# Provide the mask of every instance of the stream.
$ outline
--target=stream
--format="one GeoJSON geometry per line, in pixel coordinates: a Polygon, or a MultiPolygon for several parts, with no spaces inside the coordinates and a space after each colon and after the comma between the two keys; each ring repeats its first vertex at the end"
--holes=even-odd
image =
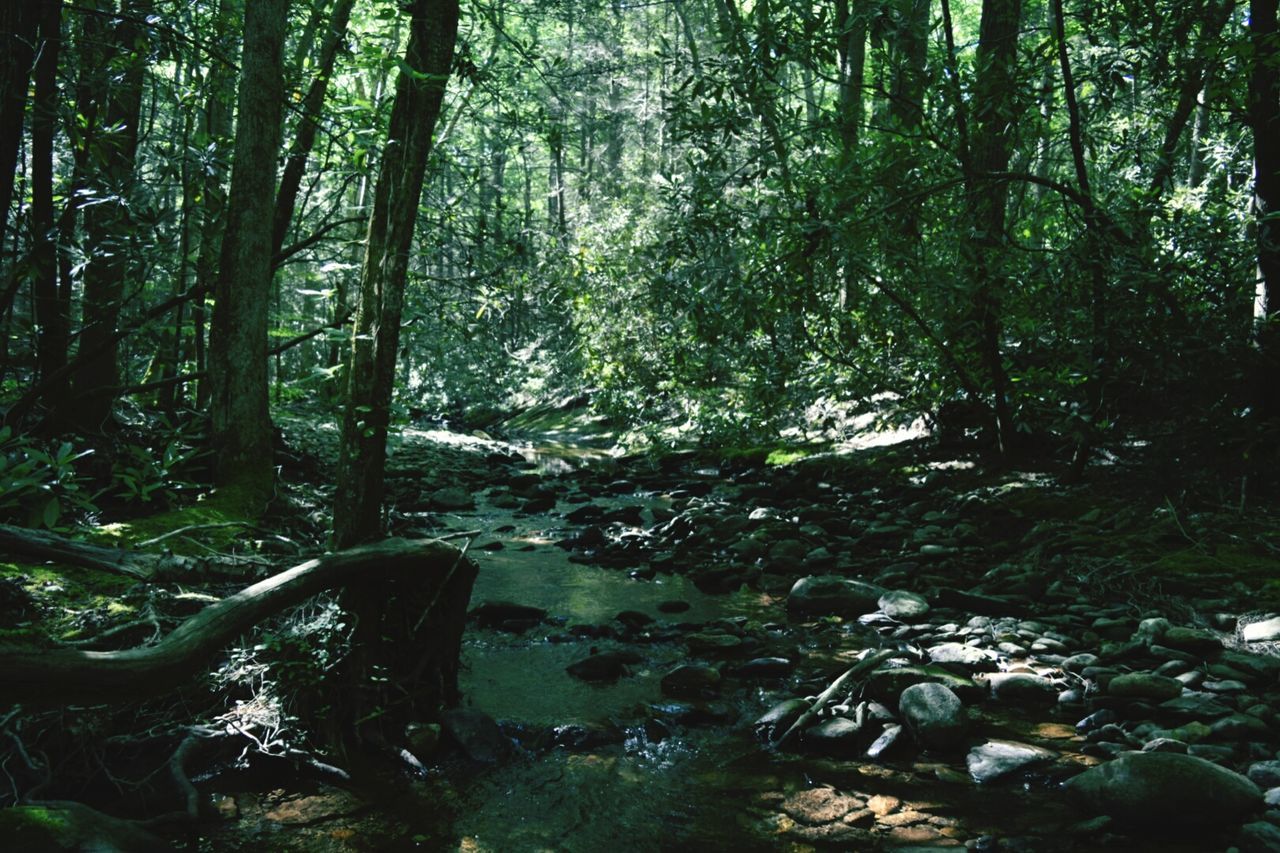
{"type": "MultiPolygon", "coordinates": [[[[788,619],[785,596],[794,577],[764,575],[729,592],[704,593],[689,571],[654,571],[638,559],[636,571],[563,544],[593,527],[570,516],[588,504],[606,518],[627,520],[610,528],[614,542],[643,539],[697,499],[727,515],[743,493],[769,496],[766,490],[711,470],[686,470],[675,478],[607,482],[623,473],[599,447],[561,435],[520,447],[525,475],[556,485],[537,507],[514,499],[502,483],[471,488],[475,508],[410,513],[401,521],[422,536],[481,530],[468,549],[480,568],[470,605],[510,602],[546,612],[526,624],[468,625],[462,659],[463,706],[497,720],[510,752],[495,762],[470,760],[446,742],[409,789],[363,797],[329,788],[212,794],[216,806],[229,820],[199,841],[200,850],[380,850],[535,851],[796,850],[822,849],[1066,851],[1080,849],[1187,851],[1213,849],[1218,842],[1194,835],[1151,839],[1105,833],[1105,824],[1084,819],[1067,805],[1058,784],[1097,762],[1075,725],[1081,714],[1073,708],[997,704],[972,718],[969,740],[1015,741],[1054,756],[1053,763],[988,785],[976,784],[966,771],[964,752],[941,755],[900,747],[872,760],[864,741],[855,755],[770,750],[754,736],[752,722],[784,698],[816,695],[861,652],[885,647],[911,651],[911,636],[965,638],[965,623],[909,625],[862,620],[788,619]],[[663,676],[690,662],[724,674],[706,696],[671,698],[663,676]],[[620,678],[586,682],[566,670],[594,654],[630,654],[620,678]],[[785,657],[795,669],[760,677],[741,674],[746,658],[785,657]],[[585,487],[592,465],[610,471],[585,487]]],[[[1025,653],[1000,667],[1035,679],[1064,673],[1025,653]]],[[[406,430],[400,445],[466,443],[471,439],[444,432],[406,430]]]]}

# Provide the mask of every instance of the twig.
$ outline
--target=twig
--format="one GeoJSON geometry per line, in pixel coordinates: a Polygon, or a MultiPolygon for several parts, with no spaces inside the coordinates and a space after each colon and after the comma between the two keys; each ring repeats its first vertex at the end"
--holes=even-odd
{"type": "Polygon", "coordinates": [[[136,548],[146,548],[172,537],[199,530],[217,529],[230,527],[243,526],[257,529],[255,525],[245,521],[227,521],[229,522],[214,523],[185,526],[168,532],[156,537],[137,543],[136,548]]]}
{"type": "Polygon", "coordinates": [[[787,730],[781,737],[771,743],[772,748],[780,748],[793,734],[806,726],[833,698],[841,693],[851,682],[872,671],[881,664],[900,653],[896,650],[882,649],[867,656],[837,678],[787,730]]]}

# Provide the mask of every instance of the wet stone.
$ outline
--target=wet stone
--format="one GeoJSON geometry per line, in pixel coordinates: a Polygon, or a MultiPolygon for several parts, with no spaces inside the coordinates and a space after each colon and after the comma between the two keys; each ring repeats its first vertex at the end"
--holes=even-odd
{"type": "Polygon", "coordinates": [[[780,736],[810,707],[810,703],[798,698],[784,700],[776,704],[754,722],[753,727],[758,737],[765,739],[775,739],[780,736]]]}
{"type": "Polygon", "coordinates": [[[1242,827],[1238,836],[1238,845],[1242,853],[1280,853],[1280,828],[1268,821],[1255,821],[1242,827]]]}
{"type": "Polygon", "coordinates": [[[1059,689],[1047,678],[1029,673],[997,673],[988,677],[993,696],[1000,702],[1018,706],[1043,706],[1056,703],[1059,689]]]}
{"type": "Polygon", "coordinates": [[[736,677],[746,679],[765,679],[784,678],[794,670],[794,664],[790,659],[779,657],[765,657],[751,660],[734,669],[733,673],[736,677]]]}
{"type": "Polygon", "coordinates": [[[959,747],[966,734],[968,721],[961,701],[952,690],[938,683],[921,683],[909,687],[902,692],[899,704],[899,710],[903,720],[919,743],[926,748],[946,750],[959,747]]]}
{"type": "Polygon", "coordinates": [[[496,722],[490,717],[482,712],[470,709],[451,709],[442,715],[441,722],[443,730],[462,750],[472,760],[484,763],[497,763],[510,752],[511,742],[503,735],[496,722]]]}
{"type": "Polygon", "coordinates": [[[972,778],[980,784],[992,782],[1022,769],[1054,760],[1057,756],[1055,752],[1035,746],[1011,741],[992,739],[970,751],[966,759],[966,764],[972,778]]]}
{"type": "Polygon", "coordinates": [[[833,757],[852,756],[856,754],[862,739],[862,727],[854,720],[844,717],[836,717],[822,722],[804,732],[803,739],[806,747],[812,752],[833,757]]]}
{"type": "Polygon", "coordinates": [[[889,617],[902,621],[917,621],[929,613],[930,606],[927,600],[921,596],[905,590],[893,590],[880,597],[878,603],[880,610],[889,617]]]}
{"type": "Polygon", "coordinates": [[[1280,639],[1280,616],[1274,616],[1270,618],[1249,624],[1242,629],[1242,637],[1245,642],[1271,642],[1280,639]]]}
{"type": "Polygon", "coordinates": [[[792,795],[783,802],[782,809],[787,815],[800,822],[811,825],[829,823],[836,821],[853,811],[864,807],[863,799],[841,793],[834,789],[825,787],[806,790],[792,795]]]}
{"type": "Polygon", "coordinates": [[[1183,685],[1178,681],[1169,677],[1147,673],[1132,673],[1117,676],[1111,680],[1107,688],[1108,694],[1119,697],[1148,699],[1157,702],[1176,698],[1183,693],[1183,685]]]}
{"type": "Polygon", "coordinates": [[[1262,798],[1261,790],[1247,778],[1206,760],[1180,754],[1127,752],[1114,760],[1086,771],[1066,783],[1066,791],[1081,806],[1095,813],[1107,814],[1127,824],[1190,826],[1229,825],[1260,806],[1262,798]]]}
{"type": "Polygon", "coordinates": [[[712,667],[690,664],[676,666],[661,679],[661,689],[663,694],[675,698],[700,698],[714,696],[718,691],[721,678],[720,673],[712,667]]]}
{"type": "Polygon", "coordinates": [[[592,682],[608,682],[617,680],[626,673],[626,665],[640,661],[639,655],[631,652],[603,652],[569,665],[565,670],[571,675],[582,680],[592,682]]]}
{"type": "Polygon", "coordinates": [[[816,616],[835,615],[854,617],[876,610],[883,590],[875,585],[851,579],[834,576],[811,576],[799,579],[790,590],[787,601],[787,609],[791,612],[816,616]]]}
{"type": "Polygon", "coordinates": [[[866,752],[867,757],[874,760],[883,757],[896,747],[901,737],[903,730],[901,725],[887,725],[884,730],[868,748],[866,752]]]}
{"type": "Polygon", "coordinates": [[[957,667],[972,671],[987,671],[996,669],[996,655],[989,650],[980,647],[954,642],[950,642],[928,647],[927,652],[932,662],[939,665],[957,667]]]}

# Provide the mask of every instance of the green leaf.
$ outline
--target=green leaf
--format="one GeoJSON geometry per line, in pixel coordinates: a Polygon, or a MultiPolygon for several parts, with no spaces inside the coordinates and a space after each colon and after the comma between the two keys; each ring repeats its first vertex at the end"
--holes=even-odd
{"type": "Polygon", "coordinates": [[[61,512],[60,500],[54,495],[45,505],[42,515],[42,521],[46,527],[52,528],[57,522],[61,512]]]}

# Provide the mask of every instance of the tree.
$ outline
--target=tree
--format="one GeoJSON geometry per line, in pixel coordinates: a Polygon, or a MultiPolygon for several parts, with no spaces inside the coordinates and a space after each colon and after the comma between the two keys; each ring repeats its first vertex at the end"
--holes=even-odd
{"type": "Polygon", "coordinates": [[[1257,317],[1257,339],[1262,357],[1258,406],[1268,418],[1280,417],[1280,344],[1280,33],[1277,26],[1278,5],[1276,0],[1250,0],[1250,26],[1252,57],[1249,91],[1249,121],[1253,131],[1255,176],[1254,208],[1257,225],[1257,265],[1260,290],[1257,317]]]}
{"type": "Polygon", "coordinates": [[[409,39],[395,92],[390,125],[375,190],[362,267],[349,373],[347,406],[344,415],[334,514],[334,541],[340,548],[372,539],[380,535],[387,434],[396,373],[400,329],[410,253],[427,164],[453,58],[459,15],[459,0],[414,0],[408,11],[410,15],[409,39]]]}
{"type": "Polygon", "coordinates": [[[267,372],[268,307],[272,273],[272,228],[276,182],[276,158],[280,143],[283,113],[283,51],[289,0],[254,0],[245,7],[245,30],[231,181],[210,339],[210,364],[212,384],[211,419],[217,461],[216,482],[239,495],[246,505],[260,510],[270,494],[274,478],[267,372]]]}

